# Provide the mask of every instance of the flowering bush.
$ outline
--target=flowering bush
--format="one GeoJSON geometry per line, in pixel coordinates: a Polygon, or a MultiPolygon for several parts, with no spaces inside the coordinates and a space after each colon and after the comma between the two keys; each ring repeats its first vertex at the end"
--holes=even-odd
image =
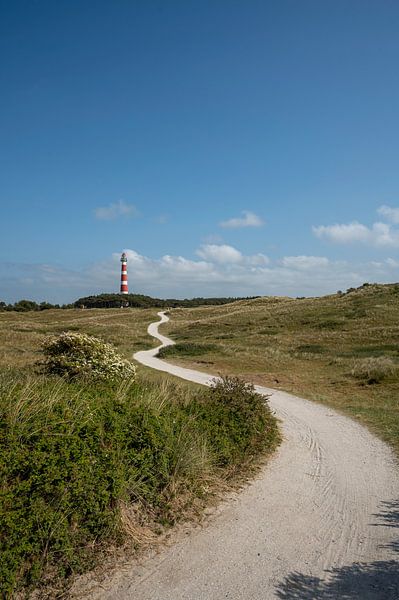
{"type": "Polygon", "coordinates": [[[45,363],[45,369],[48,373],[57,374],[71,378],[81,377],[102,380],[109,380],[134,379],[136,372],[135,366],[117,353],[114,347],[97,338],[83,333],[65,332],[58,336],[47,338],[43,344],[43,350],[46,357],[45,363]]]}

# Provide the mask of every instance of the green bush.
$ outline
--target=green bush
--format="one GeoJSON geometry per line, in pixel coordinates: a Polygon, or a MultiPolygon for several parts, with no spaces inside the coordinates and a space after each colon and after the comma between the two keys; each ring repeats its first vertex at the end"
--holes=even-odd
{"type": "Polygon", "coordinates": [[[47,338],[43,344],[43,349],[46,359],[44,365],[47,373],[61,375],[70,378],[80,377],[101,380],[118,380],[127,379],[134,380],[136,371],[134,365],[120,356],[112,346],[95,337],[80,333],[68,331],[56,337],[47,338]]]}
{"type": "Polygon", "coordinates": [[[219,466],[235,467],[264,451],[275,446],[278,440],[278,432],[275,420],[272,416],[264,397],[257,393],[252,384],[248,384],[236,377],[222,377],[200,398],[196,400],[195,406],[198,417],[206,427],[211,437],[213,447],[215,451],[215,458],[219,466]]]}
{"type": "Polygon", "coordinates": [[[96,549],[108,543],[118,544],[126,538],[122,515],[122,506],[135,506],[138,523],[154,522],[154,530],[172,523],[184,515],[183,507],[208,494],[209,482],[225,472],[221,469],[246,465],[258,454],[274,447],[278,439],[276,423],[264,402],[250,387],[236,380],[227,379],[211,388],[193,392],[183,385],[136,382],[133,386],[126,383],[69,381],[46,376],[21,382],[21,374],[0,373],[0,591],[0,597],[9,597],[23,585],[35,585],[47,573],[53,572],[62,577],[91,568],[96,549]]]}

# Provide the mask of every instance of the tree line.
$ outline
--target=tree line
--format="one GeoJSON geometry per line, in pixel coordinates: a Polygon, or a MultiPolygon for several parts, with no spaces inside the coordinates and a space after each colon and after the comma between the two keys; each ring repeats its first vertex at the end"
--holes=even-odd
{"type": "Polygon", "coordinates": [[[123,306],[142,308],[165,308],[188,307],[186,308],[208,305],[220,305],[234,302],[244,298],[232,297],[228,297],[206,298],[200,297],[189,299],[161,299],[139,294],[99,294],[80,298],[74,302],[74,307],[97,308],[117,308],[123,306]]]}
{"type": "Polygon", "coordinates": [[[145,308],[174,308],[181,307],[190,308],[209,305],[222,305],[245,299],[252,299],[259,296],[242,298],[238,297],[224,297],[208,298],[198,297],[190,299],[161,299],[139,294],[100,294],[79,298],[75,302],[68,304],[54,304],[44,301],[39,303],[32,300],[23,299],[18,301],[13,304],[0,301],[0,311],[15,311],[19,312],[38,311],[53,309],[86,308],[118,308],[122,307],[145,308]]]}
{"type": "Polygon", "coordinates": [[[0,300],[0,311],[15,311],[19,312],[36,311],[40,311],[50,309],[72,308],[75,306],[72,304],[54,304],[44,301],[39,303],[35,301],[23,299],[13,303],[6,303],[0,300]]]}

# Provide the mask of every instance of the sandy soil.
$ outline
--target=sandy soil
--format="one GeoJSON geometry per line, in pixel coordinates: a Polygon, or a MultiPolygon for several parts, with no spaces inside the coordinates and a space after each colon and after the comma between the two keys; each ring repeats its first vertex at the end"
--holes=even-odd
{"type": "MultiPolygon", "coordinates": [[[[270,404],[281,421],[284,441],[274,457],[252,483],[240,493],[222,505],[206,527],[193,529],[189,535],[178,535],[175,543],[148,559],[128,565],[102,582],[101,586],[92,585],[88,597],[97,599],[140,600],[208,600],[230,599],[267,600],[272,598],[295,599],[399,599],[399,479],[397,465],[390,449],[362,426],[330,409],[283,392],[257,386],[261,394],[271,394],[270,404]]],[[[208,386],[213,376],[169,364],[156,358],[157,349],[135,353],[134,358],[140,363],[208,386]]],[[[148,331],[165,346],[174,343],[158,333],[158,325],[169,319],[160,312],[161,322],[149,326],[148,331]]]]}

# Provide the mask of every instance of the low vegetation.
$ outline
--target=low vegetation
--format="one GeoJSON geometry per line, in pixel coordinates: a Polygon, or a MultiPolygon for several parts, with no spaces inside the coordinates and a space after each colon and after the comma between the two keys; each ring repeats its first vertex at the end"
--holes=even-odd
{"type": "Polygon", "coordinates": [[[383,285],[366,284],[358,288],[319,298],[266,297],[248,301],[242,301],[230,306],[212,307],[173,311],[170,323],[161,330],[175,339],[180,349],[179,354],[169,358],[184,365],[217,373],[233,373],[248,381],[288,391],[332,406],[360,420],[399,450],[399,284],[383,285]],[[184,343],[188,349],[198,344],[210,348],[200,361],[191,352],[183,353],[184,343]]]}
{"type": "Polygon", "coordinates": [[[202,344],[187,343],[182,342],[174,345],[164,347],[159,350],[158,355],[159,358],[163,358],[183,356],[202,356],[218,349],[218,347],[214,344],[202,344]]]}
{"type": "Polygon", "coordinates": [[[2,313],[0,317],[0,339],[3,343],[0,368],[0,597],[11,598],[18,591],[26,592],[40,585],[39,597],[58,597],[69,577],[89,569],[112,548],[124,546],[130,553],[152,544],[171,526],[179,520],[199,516],[207,503],[248,476],[279,441],[277,424],[267,405],[252,387],[235,378],[226,377],[209,389],[173,383],[169,380],[148,380],[141,372],[136,379],[133,364],[121,357],[108,342],[116,337],[122,355],[127,356],[145,330],[148,322],[154,320],[154,311],[114,310],[89,312],[76,310],[2,313]],[[87,333],[101,335],[107,344],[87,333]]]}
{"type": "Polygon", "coordinates": [[[105,381],[91,384],[51,377],[21,378],[11,371],[3,373],[0,380],[1,442],[0,460],[2,481],[1,496],[0,569],[1,575],[0,594],[7,598],[21,585],[35,584],[51,575],[64,577],[91,567],[95,553],[107,543],[120,544],[129,536],[137,546],[183,517],[195,502],[205,501],[217,480],[230,480],[249,467],[255,457],[273,449],[278,441],[276,424],[262,398],[250,387],[234,379],[226,379],[212,388],[190,391],[183,385],[144,383],[116,385],[105,381]]]}
{"type": "Polygon", "coordinates": [[[356,360],[352,369],[351,374],[356,378],[370,384],[374,384],[382,382],[385,379],[394,375],[399,365],[394,362],[391,358],[380,356],[378,357],[372,357],[356,360]]]}
{"type": "Polygon", "coordinates": [[[115,346],[124,358],[130,359],[134,352],[141,349],[151,348],[156,342],[148,336],[146,331],[149,324],[157,319],[157,309],[147,309],[137,310],[129,308],[119,309],[98,309],[93,311],[74,309],[19,312],[8,311],[0,312],[0,368],[12,365],[18,366],[24,369],[35,364],[43,358],[42,345],[48,336],[56,336],[66,331],[85,334],[97,337],[115,346]]]}

